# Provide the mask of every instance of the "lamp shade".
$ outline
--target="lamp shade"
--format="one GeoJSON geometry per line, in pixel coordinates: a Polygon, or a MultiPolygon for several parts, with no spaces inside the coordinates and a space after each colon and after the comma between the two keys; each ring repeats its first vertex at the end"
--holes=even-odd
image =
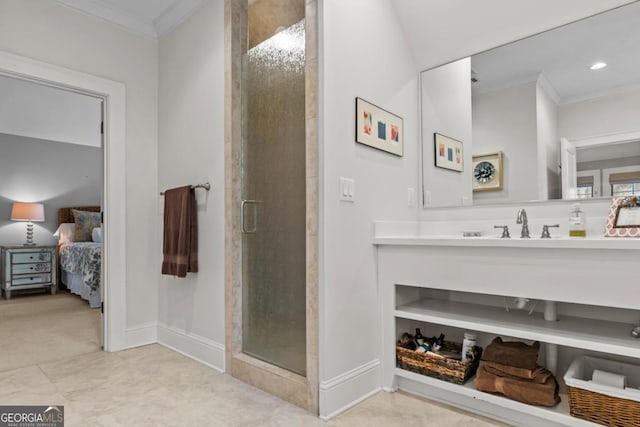
{"type": "Polygon", "coordinates": [[[12,207],[11,216],[11,220],[18,221],[22,221],[43,222],[45,218],[44,217],[44,205],[40,203],[27,203],[15,202],[12,207]]]}

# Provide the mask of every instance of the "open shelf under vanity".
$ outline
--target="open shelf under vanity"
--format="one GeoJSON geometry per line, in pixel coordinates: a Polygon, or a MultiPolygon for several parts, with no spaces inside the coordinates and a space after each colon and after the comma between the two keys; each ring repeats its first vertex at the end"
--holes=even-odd
{"type": "Polygon", "coordinates": [[[561,316],[558,321],[545,321],[540,312],[535,312],[530,315],[521,310],[512,310],[508,312],[503,308],[462,302],[437,300],[427,298],[398,306],[393,314],[397,317],[429,323],[441,324],[459,328],[515,337],[572,347],[582,348],[600,352],[617,354],[619,355],[640,358],[640,340],[632,338],[630,334],[633,324],[565,315],[561,316]]]}
{"type": "MultiPolygon", "coordinates": [[[[426,334],[433,335],[441,332],[458,341],[466,330],[479,334],[479,343],[484,347],[495,336],[526,341],[541,341],[541,363],[549,362],[543,351],[548,344],[557,345],[561,352],[570,353],[560,365],[556,377],[564,390],[562,379],[567,361],[577,352],[599,353],[625,359],[640,359],[640,341],[631,337],[629,333],[634,324],[629,319],[634,318],[636,312],[626,309],[609,321],[610,309],[571,304],[559,304],[558,321],[546,321],[543,316],[545,301],[531,301],[526,309],[520,310],[509,305],[507,301],[510,297],[433,289],[422,286],[394,285],[395,302],[392,312],[395,333],[397,338],[403,331],[411,331],[416,327],[421,327],[426,334]],[[581,317],[586,313],[595,313],[595,317],[581,317]]],[[[392,371],[397,387],[448,403],[452,403],[445,398],[438,399],[447,394],[457,396],[457,400],[465,398],[474,404],[495,406],[512,413],[523,413],[536,419],[558,425],[591,426],[595,424],[571,416],[566,392],[560,392],[561,403],[551,408],[525,404],[500,396],[480,391],[475,388],[473,376],[463,386],[402,369],[394,365],[392,371]]],[[[509,421],[509,416],[499,417],[509,421]]],[[[475,411],[482,413],[482,409],[475,411]]]]}
{"type": "MultiPolygon", "coordinates": [[[[531,302],[532,310],[505,309],[504,297],[470,293],[436,290],[420,287],[395,285],[396,303],[393,313],[396,336],[420,326],[429,336],[442,332],[458,341],[465,330],[480,334],[483,347],[495,336],[527,341],[541,341],[541,354],[544,353],[545,345],[552,344],[564,349],[602,353],[620,358],[640,359],[640,341],[631,337],[629,333],[634,324],[621,321],[583,317],[566,313],[585,311],[583,307],[562,306],[558,321],[544,321],[542,310],[545,305],[538,302],[531,302]]],[[[582,426],[593,426],[593,423],[570,416],[569,399],[565,392],[560,392],[561,403],[551,408],[525,404],[500,396],[476,390],[473,376],[463,386],[413,372],[394,366],[392,372],[398,387],[432,398],[434,389],[439,391],[435,395],[446,393],[469,399],[481,404],[496,406],[512,412],[522,413],[559,425],[582,426]],[[431,389],[430,393],[423,393],[427,389],[431,389]]],[[[561,365],[556,377],[561,385],[566,363],[561,365]]],[[[540,359],[545,363],[547,355],[542,354],[540,359]]],[[[601,317],[606,317],[608,313],[604,312],[601,317]]]]}
{"type": "Polygon", "coordinates": [[[382,291],[383,337],[382,360],[383,388],[389,391],[400,389],[505,422],[510,425],[543,426],[598,426],[592,422],[571,416],[564,376],[571,362],[582,356],[587,356],[640,366],[640,340],[632,337],[630,332],[640,320],[640,305],[631,301],[627,274],[620,268],[630,268],[637,263],[637,255],[632,251],[597,250],[584,252],[517,250],[466,248],[452,250],[430,246],[382,245],[379,249],[379,285],[382,291]],[[421,328],[424,337],[445,334],[446,340],[461,342],[465,332],[477,333],[478,345],[484,348],[498,335],[508,341],[541,342],[538,364],[552,370],[559,384],[561,402],[553,407],[535,406],[477,390],[472,376],[463,386],[404,369],[397,365],[395,344],[404,332],[414,333],[415,328],[421,328]],[[618,269],[602,269],[601,259],[614,257],[618,269]],[[524,276],[515,274],[525,265],[535,266],[535,272],[524,276]],[[553,307],[558,320],[544,320],[544,312],[549,307],[553,307]],[[528,300],[526,307],[517,308],[516,298],[528,300]]]}

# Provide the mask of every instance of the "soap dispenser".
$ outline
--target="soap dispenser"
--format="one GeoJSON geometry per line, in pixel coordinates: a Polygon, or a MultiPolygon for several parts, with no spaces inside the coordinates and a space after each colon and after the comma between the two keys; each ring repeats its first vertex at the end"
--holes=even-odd
{"type": "Polygon", "coordinates": [[[570,215],[569,224],[569,237],[586,237],[586,218],[584,212],[580,208],[580,204],[576,202],[573,206],[573,210],[570,215]]]}

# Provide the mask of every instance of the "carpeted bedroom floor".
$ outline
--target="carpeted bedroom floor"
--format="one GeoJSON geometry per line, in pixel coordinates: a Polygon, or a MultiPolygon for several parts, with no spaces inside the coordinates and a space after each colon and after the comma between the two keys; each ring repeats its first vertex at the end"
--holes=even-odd
{"type": "Polygon", "coordinates": [[[483,427],[504,425],[489,420],[402,393],[378,393],[327,423],[322,422],[318,417],[157,344],[111,353],[101,352],[99,345],[99,310],[89,308],[87,303],[65,292],[55,296],[45,295],[16,296],[13,300],[0,300],[0,405],[64,405],[66,427],[87,426],[270,426],[313,427],[386,426],[464,426],[483,427]]]}

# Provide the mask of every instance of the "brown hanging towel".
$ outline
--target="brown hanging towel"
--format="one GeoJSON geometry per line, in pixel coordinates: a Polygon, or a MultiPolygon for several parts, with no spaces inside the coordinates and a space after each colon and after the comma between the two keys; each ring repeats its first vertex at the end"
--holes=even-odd
{"type": "Polygon", "coordinates": [[[163,252],[162,274],[186,278],[187,272],[198,272],[198,267],[197,251],[198,253],[197,208],[195,190],[188,186],[165,190],[163,252]]]}

